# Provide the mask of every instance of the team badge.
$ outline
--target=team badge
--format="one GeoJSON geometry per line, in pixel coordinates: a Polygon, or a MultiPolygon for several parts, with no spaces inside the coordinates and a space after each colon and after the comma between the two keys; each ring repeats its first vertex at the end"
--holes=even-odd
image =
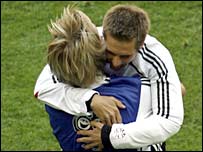
{"type": "Polygon", "coordinates": [[[93,112],[86,112],[88,113],[78,115],[73,117],[72,122],[73,126],[75,131],[84,130],[89,130],[91,127],[90,122],[95,119],[95,116],[93,112]]]}

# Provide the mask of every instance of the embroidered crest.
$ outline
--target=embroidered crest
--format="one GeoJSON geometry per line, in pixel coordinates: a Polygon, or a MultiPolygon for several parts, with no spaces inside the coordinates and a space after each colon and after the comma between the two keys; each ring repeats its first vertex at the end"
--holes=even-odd
{"type": "Polygon", "coordinates": [[[89,112],[87,113],[78,115],[73,117],[72,122],[73,126],[75,131],[84,130],[89,130],[91,127],[90,123],[93,119],[94,121],[95,114],[94,116],[93,112],[89,112]]]}

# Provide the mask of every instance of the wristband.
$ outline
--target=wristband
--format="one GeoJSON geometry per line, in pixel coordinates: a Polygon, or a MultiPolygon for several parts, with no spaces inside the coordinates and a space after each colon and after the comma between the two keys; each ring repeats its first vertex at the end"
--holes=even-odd
{"type": "Polygon", "coordinates": [[[86,100],[87,111],[91,111],[92,110],[90,104],[91,106],[92,99],[95,94],[96,94],[98,93],[94,93],[91,98],[87,101],[86,100]]]}
{"type": "Polygon", "coordinates": [[[109,135],[110,135],[111,130],[111,126],[105,125],[102,127],[101,133],[102,143],[105,149],[106,148],[113,148],[114,149],[110,141],[109,135]]]}

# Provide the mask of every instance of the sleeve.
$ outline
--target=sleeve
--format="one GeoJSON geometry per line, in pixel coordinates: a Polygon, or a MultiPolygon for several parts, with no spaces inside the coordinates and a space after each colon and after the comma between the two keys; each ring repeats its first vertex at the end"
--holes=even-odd
{"type": "Polygon", "coordinates": [[[170,54],[165,47],[158,43],[159,44],[153,45],[153,50],[149,50],[150,46],[145,45],[145,46],[140,52],[139,50],[139,55],[143,62],[142,72],[150,79],[151,87],[151,104],[149,105],[151,109],[150,115],[143,119],[139,119],[138,121],[127,124],[113,124],[110,135],[110,140],[113,147],[117,149],[134,148],[138,148],[154,144],[163,142],[173,135],[177,133],[180,129],[183,122],[184,113],[182,97],[181,92],[180,82],[172,59],[170,54]]]}
{"type": "Polygon", "coordinates": [[[46,104],[50,105],[52,107],[66,112],[73,115],[87,112],[86,101],[87,101],[91,98],[93,94],[97,93],[99,92],[90,89],[76,88],[73,87],[67,84],[61,83],[57,80],[57,79],[51,72],[49,65],[47,64],[42,71],[39,76],[36,82],[34,90],[34,96],[38,99],[46,104]]]}

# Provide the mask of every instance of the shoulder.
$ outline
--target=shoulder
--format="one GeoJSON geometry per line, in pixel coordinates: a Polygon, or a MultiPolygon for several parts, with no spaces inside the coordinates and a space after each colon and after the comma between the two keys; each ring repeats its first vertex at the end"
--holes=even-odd
{"type": "Polygon", "coordinates": [[[172,58],[168,49],[158,41],[155,37],[148,35],[147,35],[143,46],[140,50],[139,48],[138,54],[134,62],[135,64],[137,61],[137,65],[140,67],[140,71],[142,71],[146,77],[150,78],[156,76],[157,76],[161,77],[162,73],[167,73],[168,69],[173,63],[172,58]]]}
{"type": "Polygon", "coordinates": [[[156,38],[150,35],[147,35],[145,41],[144,40],[144,45],[142,49],[140,50],[147,52],[145,51],[150,52],[152,52],[159,56],[167,56],[169,55],[170,57],[170,53],[168,49],[169,48],[167,48],[156,38]]]}
{"type": "Polygon", "coordinates": [[[149,35],[147,35],[144,42],[148,47],[162,46],[163,46],[159,40],[153,36],[149,35]]]}
{"type": "Polygon", "coordinates": [[[49,64],[46,64],[43,69],[42,72],[44,75],[48,75],[49,74],[50,75],[51,74],[52,76],[53,72],[52,74],[50,66],[49,64]]]}
{"type": "Polygon", "coordinates": [[[154,36],[147,34],[145,39],[145,43],[150,43],[157,42],[158,41],[154,36]]]}

